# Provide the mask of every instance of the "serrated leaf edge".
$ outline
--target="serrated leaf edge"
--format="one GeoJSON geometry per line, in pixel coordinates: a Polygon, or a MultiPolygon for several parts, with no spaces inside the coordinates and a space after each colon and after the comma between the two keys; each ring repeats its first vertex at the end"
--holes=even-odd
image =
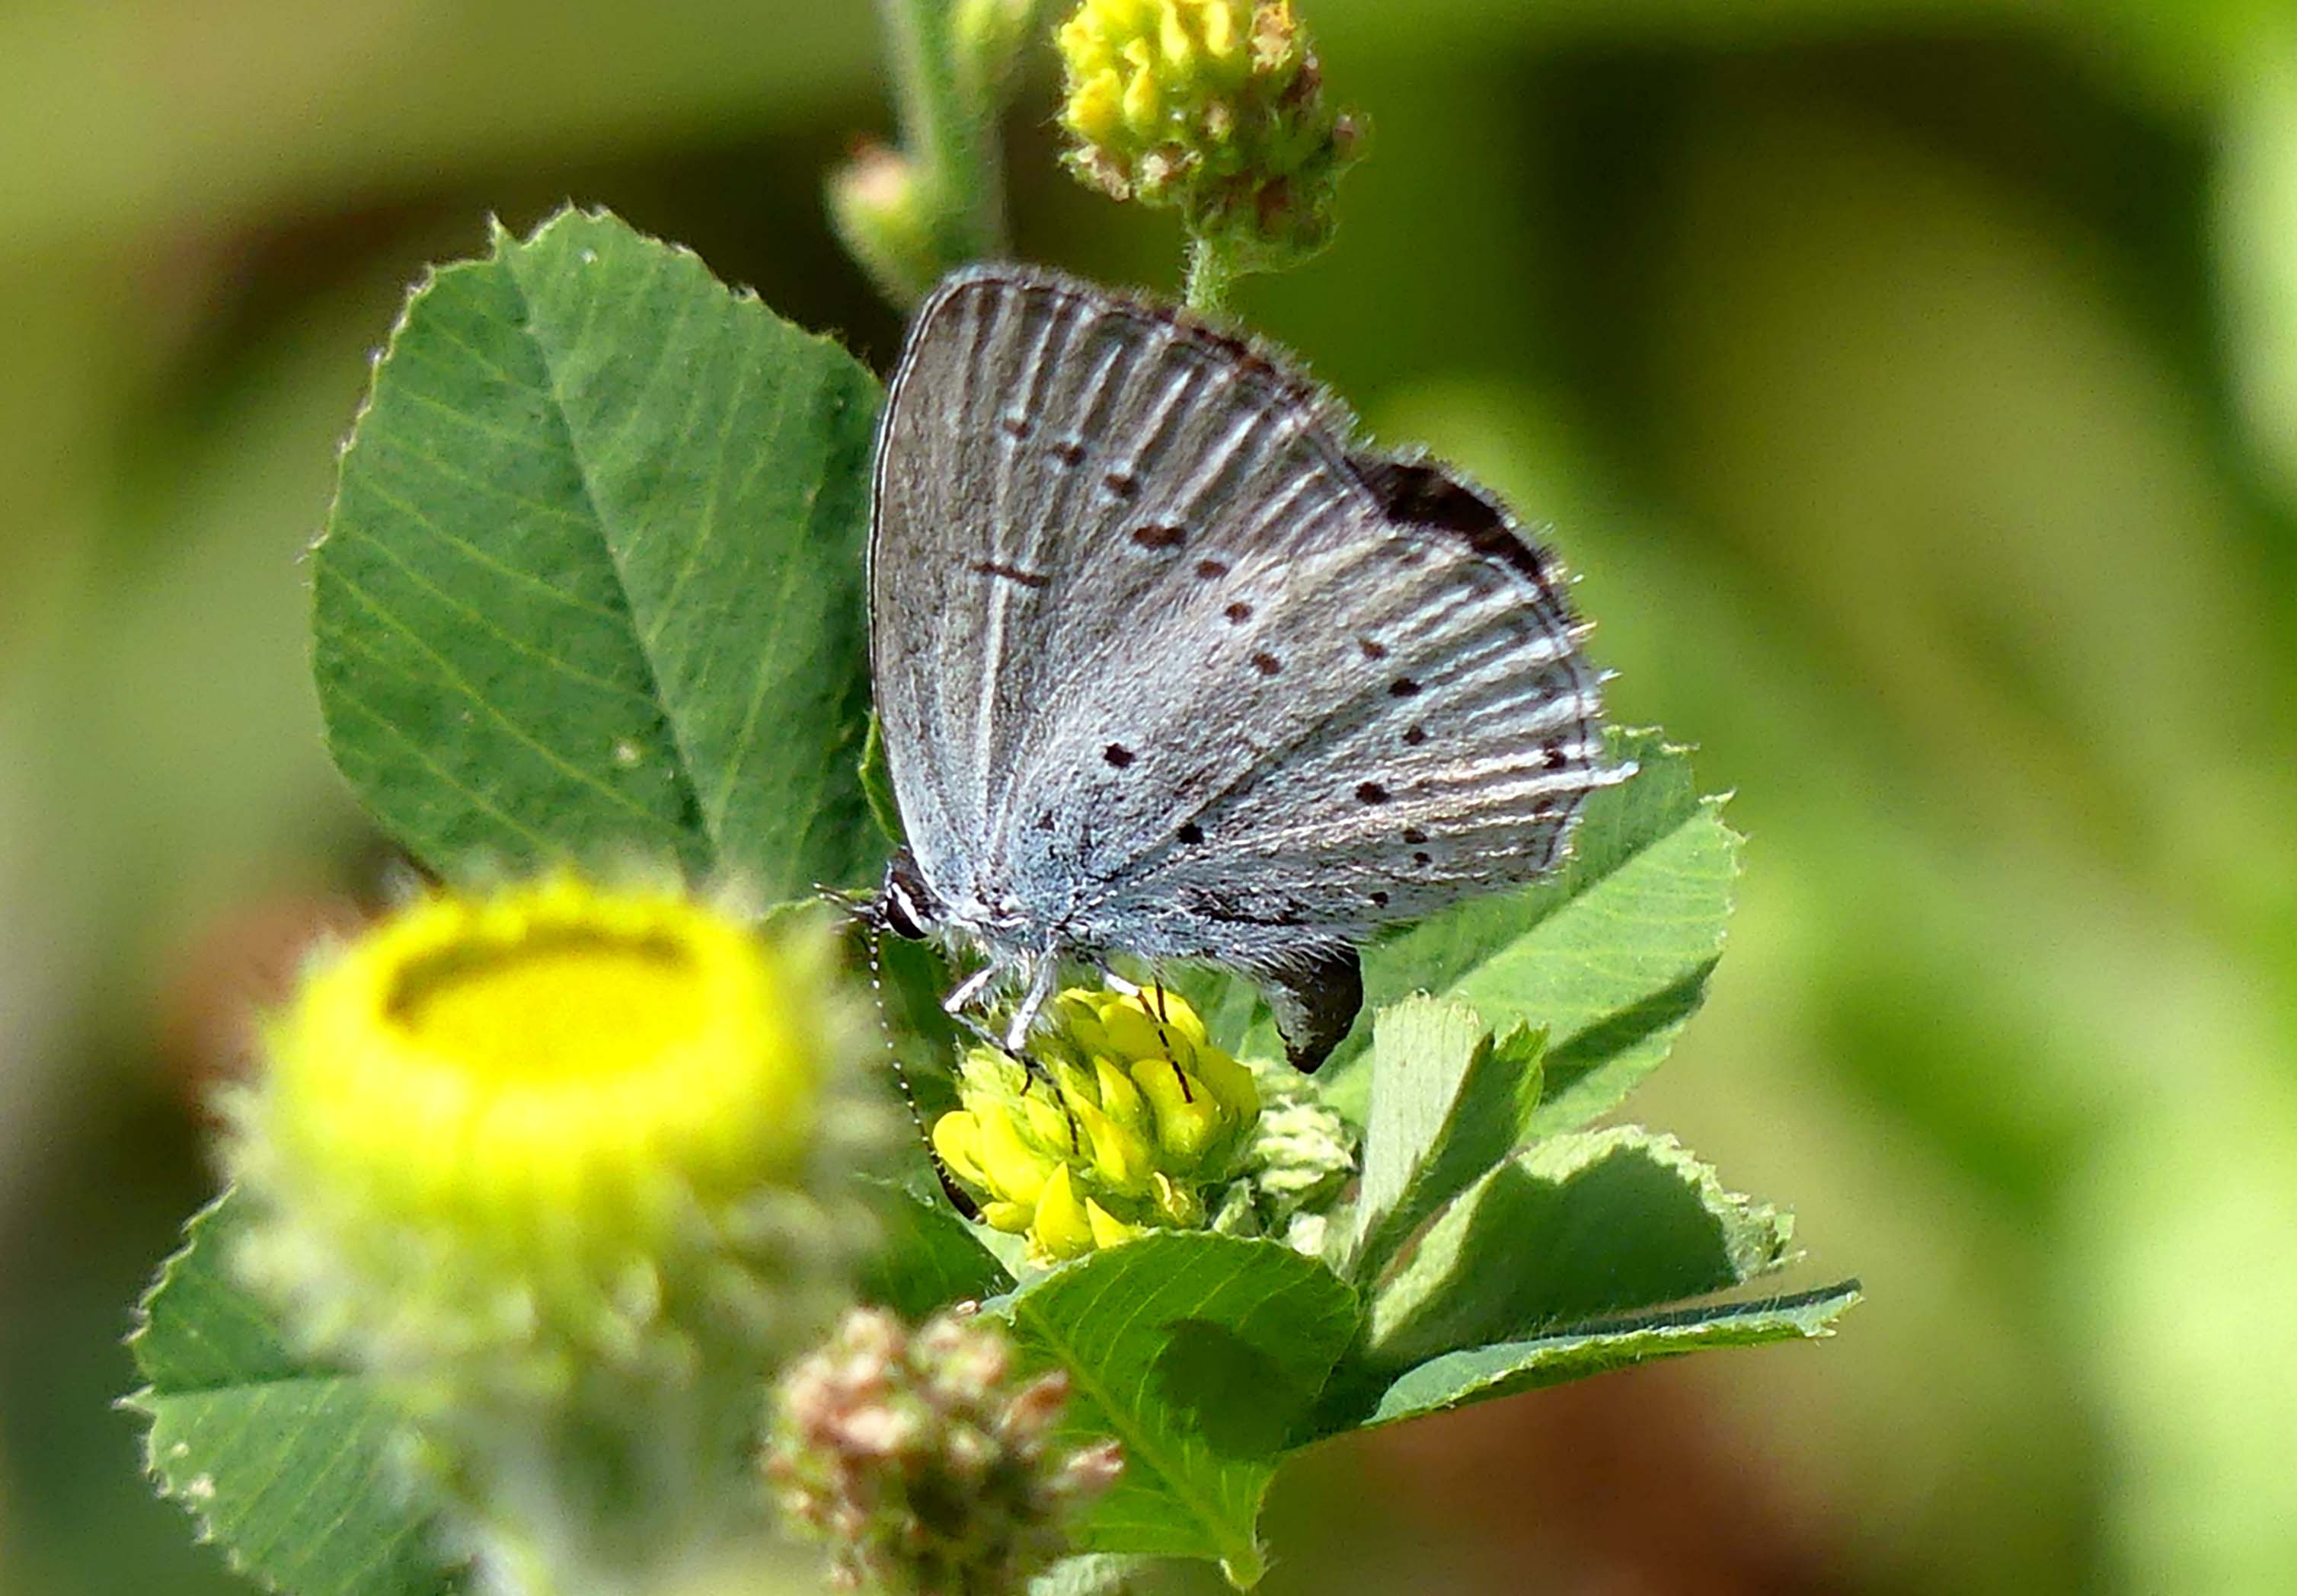
{"type": "MultiPolygon", "coordinates": [[[[1783,1330],[1791,1328],[1801,1340],[1831,1339],[1836,1333],[1835,1321],[1864,1298],[1863,1282],[1855,1276],[1830,1287],[1771,1297],[1703,1304],[1657,1312],[1555,1327],[1531,1336],[1457,1349],[1424,1360],[1390,1379],[1383,1393],[1417,1371],[1442,1359],[1564,1338],[1587,1339],[1675,1330],[1693,1330],[1709,1324],[1732,1322],[1765,1314],[1781,1314],[1782,1331],[1774,1340],[1788,1339],[1783,1330]],[[1794,1316],[1802,1309],[1820,1310],[1807,1322],[1799,1322],[1794,1316]]],[[[1511,1378],[1518,1370],[1503,1370],[1475,1384],[1439,1405],[1386,1418],[1368,1417],[1354,1428],[1368,1430],[1445,1413],[1489,1398],[1483,1394],[1511,1378]]],[[[1623,1368],[1703,1349],[1694,1341],[1677,1353],[1657,1350],[1636,1357],[1623,1368]]]]}
{"type": "MultiPolygon", "coordinates": [[[[1726,1187],[1717,1166],[1706,1161],[1670,1132],[1654,1131],[1637,1123],[1562,1132],[1540,1139],[1519,1149],[1502,1164],[1521,1165],[1528,1172],[1567,1179],[1623,1146],[1641,1147],[1667,1167],[1686,1176],[1707,1211],[1740,1221],[1738,1228],[1729,1227],[1729,1260],[1741,1283],[1785,1268],[1802,1255],[1791,1247],[1795,1222],[1791,1210],[1726,1187]],[[1774,1248],[1751,1251],[1744,1245],[1754,1233],[1776,1237],[1774,1248]]],[[[1471,1187],[1454,1201],[1463,1201],[1475,1188],[1471,1187]]]]}

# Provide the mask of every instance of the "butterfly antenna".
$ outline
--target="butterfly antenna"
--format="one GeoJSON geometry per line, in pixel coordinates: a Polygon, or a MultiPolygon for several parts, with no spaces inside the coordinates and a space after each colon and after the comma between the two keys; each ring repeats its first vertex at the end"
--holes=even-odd
{"type": "MultiPolygon", "coordinates": [[[[1153,1012],[1148,1013],[1168,1065],[1173,1068],[1184,1102],[1193,1102],[1193,1093],[1190,1087],[1188,1073],[1181,1067],[1168,1027],[1170,1020],[1166,1000],[1167,990],[1162,976],[1153,980],[1148,989],[1140,989],[1143,992],[1154,991],[1153,1012]]],[[[1144,1003],[1144,1013],[1149,1010],[1149,1005],[1144,1003]]]]}
{"type": "Polygon", "coordinates": [[[1167,1063],[1173,1068],[1185,1101],[1193,1101],[1193,1096],[1189,1088],[1186,1073],[1180,1068],[1176,1053],[1168,1029],[1169,1011],[1166,1006],[1166,986],[1161,978],[1153,979],[1148,986],[1138,984],[1103,964],[1099,971],[1105,984],[1123,995],[1142,999],[1144,1009],[1155,1028],[1167,1063]],[[1155,994],[1153,1012],[1148,1012],[1148,995],[1152,987],[1155,994]]]}
{"type": "Polygon", "coordinates": [[[885,930],[873,917],[864,917],[864,943],[873,999],[894,1077],[915,1131],[946,1197],[963,1217],[971,1222],[980,1219],[980,1205],[958,1183],[935,1148],[903,1062],[885,996],[881,951],[885,930]]]}

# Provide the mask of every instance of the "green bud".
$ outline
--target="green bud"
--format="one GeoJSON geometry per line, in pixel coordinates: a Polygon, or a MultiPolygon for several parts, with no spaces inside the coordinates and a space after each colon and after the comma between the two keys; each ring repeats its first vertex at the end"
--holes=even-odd
{"type": "Polygon", "coordinates": [[[927,202],[915,161],[899,152],[875,143],[864,144],[832,172],[827,185],[827,201],[833,226],[850,253],[863,265],[882,293],[896,306],[915,305],[942,272],[933,205],[927,202]]]}
{"type": "Polygon", "coordinates": [[[1356,1139],[1345,1120],[1319,1100],[1304,1079],[1287,1066],[1255,1061],[1250,1066],[1264,1104],[1239,1164],[1239,1177],[1221,1193],[1212,1228],[1228,1234],[1277,1237],[1309,1256],[1322,1255],[1329,1214],[1357,1170],[1356,1139]]]}
{"type": "Polygon", "coordinates": [[[984,111],[992,111],[1001,103],[1023,47],[1032,31],[1038,0],[953,0],[950,14],[950,39],[961,87],[970,101],[984,111]]]}

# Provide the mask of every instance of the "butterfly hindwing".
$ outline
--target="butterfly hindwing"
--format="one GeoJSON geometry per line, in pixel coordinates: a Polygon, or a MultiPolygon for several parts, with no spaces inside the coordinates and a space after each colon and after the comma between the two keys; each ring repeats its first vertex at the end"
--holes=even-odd
{"type": "Polygon", "coordinates": [[[1347,415],[1278,360],[1178,313],[1035,272],[997,267],[959,275],[922,311],[887,401],[872,549],[873,661],[895,789],[919,864],[934,888],[1058,945],[1213,958],[1333,993],[1337,954],[1384,924],[1423,914],[1470,893],[1533,878],[1557,859],[1580,795],[1625,773],[1601,763],[1597,684],[1555,570],[1497,503],[1436,465],[1354,450],[1347,415]]]}

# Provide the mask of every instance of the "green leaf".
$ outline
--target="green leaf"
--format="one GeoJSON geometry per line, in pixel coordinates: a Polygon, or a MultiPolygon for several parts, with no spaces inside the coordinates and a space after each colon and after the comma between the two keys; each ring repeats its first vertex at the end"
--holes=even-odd
{"type": "Polygon", "coordinates": [[[298,1596],[433,1596],[457,1588],[457,1579],[436,1551],[432,1508],[418,1499],[396,1464],[401,1428],[396,1411],[362,1378],[301,1364],[290,1353],[268,1312],[230,1279],[225,1265],[236,1226],[237,1199],[228,1192],[190,1222],[185,1247],[168,1261],[145,1300],[129,1347],[147,1384],[125,1403],[150,1419],[146,1464],[161,1493],[185,1505],[235,1568],[271,1589],[298,1596]]]}
{"type": "Polygon", "coordinates": [[[1442,1205],[1489,1170],[1519,1143],[1540,1098],[1543,1037],[1519,1025],[1497,1043],[1475,1010],[1456,1003],[1416,995],[1382,1010],[1374,1020],[1372,1096],[1351,1256],[1358,1282],[1374,1281],[1405,1240],[1442,1205]]]}
{"type": "Polygon", "coordinates": [[[1700,1306],[1664,1314],[1555,1329],[1535,1337],[1456,1352],[1419,1364],[1387,1387],[1363,1422],[1366,1427],[1391,1423],[1705,1348],[1754,1345],[1774,1341],[1829,1337],[1833,1321],[1861,1297],[1855,1279],[1813,1292],[1753,1302],[1700,1306]]]}
{"type": "MultiPolygon", "coordinates": [[[[1465,1000],[1497,1032],[1521,1022],[1547,1030],[1544,1098],[1527,1131],[1535,1136],[1573,1128],[1614,1106],[1659,1063],[1704,994],[1706,981],[1721,951],[1741,839],[1720,819],[1722,799],[1698,795],[1685,752],[1665,745],[1657,732],[1612,731],[1612,757],[1638,762],[1637,777],[1590,796],[1574,833],[1571,857],[1557,875],[1524,891],[1471,901],[1365,952],[1366,1002],[1377,1008],[1419,990],[1465,1000]]],[[[1337,1088],[1340,1104],[1367,1090],[1359,1068],[1337,1088]]]]}
{"type": "Polygon", "coordinates": [[[1291,1432],[1309,1409],[1358,1325],[1354,1293],[1329,1270],[1277,1243],[1198,1233],[1158,1232],[1102,1252],[1034,1281],[1003,1304],[1018,1341],[1069,1371],[1074,1394],[1064,1433],[1077,1440],[1113,1434],[1124,1445],[1126,1465],[1116,1485],[1078,1521],[1076,1541],[1082,1551],[1217,1558],[1238,1586],[1256,1584],[1265,1566],[1255,1533],[1261,1501],[1291,1432]]]}
{"type": "Polygon", "coordinates": [[[928,1203],[891,1182],[869,1181],[863,1188],[883,1230],[882,1242],[860,1283],[864,1300],[885,1305],[912,1322],[959,1301],[982,1302],[1012,1289],[1013,1278],[983,1245],[976,1228],[938,1203],[928,1203]]]}
{"type": "Polygon", "coordinates": [[[858,772],[866,703],[860,575],[877,383],[848,354],[717,283],[694,255],[638,234],[611,217],[565,211],[521,242],[498,229],[489,258],[438,269],[408,302],[342,462],[337,499],[314,559],[315,675],[335,761],[378,819],[416,853],[449,876],[564,859],[611,862],[634,856],[728,870],[770,902],[860,877],[878,853],[858,772]]]}
{"type": "Polygon", "coordinates": [[[865,739],[860,764],[859,781],[872,819],[888,841],[897,843],[903,840],[903,832],[883,741],[881,722],[873,710],[867,718],[865,739]]]}
{"type": "Polygon", "coordinates": [[[1364,1362],[1388,1370],[1454,1350],[1602,1315],[1652,1307],[1740,1284],[1776,1268],[1785,1260],[1791,1232],[1791,1215],[1725,1190],[1713,1171],[1668,1138],[1630,1126],[1560,1136],[1540,1142],[1492,1170],[1434,1222],[1400,1270],[1373,1296],[1369,1309],[1364,1362]]]}

